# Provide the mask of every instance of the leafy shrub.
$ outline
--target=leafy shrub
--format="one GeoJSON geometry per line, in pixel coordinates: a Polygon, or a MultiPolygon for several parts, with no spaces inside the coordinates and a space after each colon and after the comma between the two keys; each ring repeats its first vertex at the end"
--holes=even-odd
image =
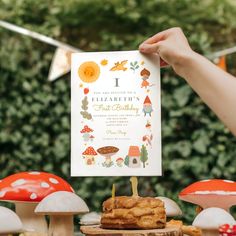
{"type": "MultiPolygon", "coordinates": [[[[91,209],[100,210],[102,201],[110,195],[112,183],[117,183],[117,194],[130,194],[130,186],[128,177],[104,178],[70,178],[70,76],[67,75],[52,83],[47,81],[49,67],[55,48],[27,37],[10,32],[0,28],[0,92],[1,96],[0,115],[0,165],[1,169],[0,178],[19,171],[36,170],[52,172],[68,180],[80,196],[86,200],[91,209]]],[[[139,43],[156,32],[175,26],[182,27],[194,49],[201,53],[207,54],[212,51],[232,45],[236,40],[236,13],[234,1],[220,0],[201,1],[197,0],[151,0],[147,1],[137,0],[116,0],[112,1],[84,0],[75,1],[43,0],[34,1],[30,0],[0,0],[1,5],[0,12],[1,19],[20,25],[71,44],[85,51],[122,50],[132,50],[137,49],[139,43]]],[[[184,81],[180,78],[170,69],[162,69],[162,124],[163,146],[163,177],[139,177],[139,195],[148,196],[164,195],[177,200],[179,191],[191,183],[198,180],[212,178],[222,178],[235,180],[236,152],[235,139],[218,119],[184,81]]],[[[187,223],[192,221],[195,213],[193,205],[178,201],[184,212],[184,219],[187,223]]],[[[230,57],[229,65],[233,65],[233,57],[230,57]]]]}

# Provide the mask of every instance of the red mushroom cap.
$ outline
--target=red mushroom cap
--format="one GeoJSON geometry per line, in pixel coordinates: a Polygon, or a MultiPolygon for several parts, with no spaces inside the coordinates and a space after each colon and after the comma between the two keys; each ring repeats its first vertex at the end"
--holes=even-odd
{"type": "Polygon", "coordinates": [[[123,158],[118,158],[117,157],[116,162],[119,161],[123,161],[123,158]]]}
{"type": "Polygon", "coordinates": [[[94,136],[92,135],[90,135],[89,138],[94,138],[94,136]]]}
{"type": "Polygon", "coordinates": [[[97,155],[97,153],[94,149],[94,148],[90,146],[88,147],[87,148],[82,154],[83,155],[93,155],[91,156],[97,155]]]}
{"type": "Polygon", "coordinates": [[[211,207],[220,207],[227,210],[230,206],[235,205],[236,201],[236,182],[230,180],[212,179],[210,180],[205,180],[196,182],[190,185],[184,189],[180,192],[179,197],[182,200],[193,203],[199,205],[204,208],[211,207]]]}
{"type": "Polygon", "coordinates": [[[89,128],[86,124],[84,127],[80,132],[81,133],[86,133],[93,132],[93,129],[89,128]]]}
{"type": "Polygon", "coordinates": [[[45,197],[53,192],[62,191],[74,192],[73,188],[66,181],[59,177],[53,174],[42,172],[33,171],[31,172],[22,172],[15,174],[9,176],[1,180],[0,185],[0,200],[6,201],[19,202],[34,202],[36,203],[41,201],[45,197]]]}

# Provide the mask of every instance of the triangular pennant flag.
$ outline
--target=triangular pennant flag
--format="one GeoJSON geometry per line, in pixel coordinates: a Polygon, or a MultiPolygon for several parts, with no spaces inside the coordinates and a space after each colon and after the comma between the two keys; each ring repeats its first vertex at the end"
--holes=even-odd
{"type": "Polygon", "coordinates": [[[216,61],[214,61],[217,66],[225,71],[227,71],[226,64],[226,57],[224,56],[222,56],[216,59],[214,60],[216,61]]]}
{"type": "Polygon", "coordinates": [[[49,81],[53,81],[70,71],[71,61],[71,53],[74,53],[71,51],[59,48],[57,48],[55,53],[51,64],[49,73],[48,78],[49,81]]]}

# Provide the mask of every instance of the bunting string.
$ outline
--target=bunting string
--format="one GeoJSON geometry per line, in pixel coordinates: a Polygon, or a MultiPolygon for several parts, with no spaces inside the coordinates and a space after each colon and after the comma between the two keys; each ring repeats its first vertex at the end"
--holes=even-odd
{"type": "MultiPolygon", "coordinates": [[[[61,42],[50,37],[44,35],[24,28],[10,23],[5,21],[0,20],[0,26],[11,31],[30,37],[45,43],[53,46],[57,48],[53,57],[49,72],[48,80],[51,81],[55,80],[70,71],[70,57],[71,53],[76,52],[81,52],[83,51],[79,49],[68,44],[61,42]]],[[[226,65],[226,58],[225,56],[236,52],[236,46],[233,47],[225,49],[206,55],[206,57],[214,62],[217,66],[226,71],[227,70],[226,65]]]]}
{"type": "Polygon", "coordinates": [[[0,26],[7,29],[18,33],[38,40],[53,46],[61,48],[65,50],[79,52],[83,51],[79,49],[67,44],[61,42],[52,38],[27,29],[23,28],[7,22],[0,20],[0,26]]]}

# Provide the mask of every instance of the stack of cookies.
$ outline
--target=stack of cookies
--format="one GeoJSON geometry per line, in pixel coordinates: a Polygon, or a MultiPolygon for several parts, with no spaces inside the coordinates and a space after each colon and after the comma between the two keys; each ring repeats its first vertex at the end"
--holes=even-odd
{"type": "Polygon", "coordinates": [[[129,196],[120,196],[116,197],[110,198],[103,203],[103,212],[101,222],[102,228],[113,229],[158,229],[165,228],[166,222],[166,215],[165,211],[164,204],[161,200],[149,197],[129,196]]]}

